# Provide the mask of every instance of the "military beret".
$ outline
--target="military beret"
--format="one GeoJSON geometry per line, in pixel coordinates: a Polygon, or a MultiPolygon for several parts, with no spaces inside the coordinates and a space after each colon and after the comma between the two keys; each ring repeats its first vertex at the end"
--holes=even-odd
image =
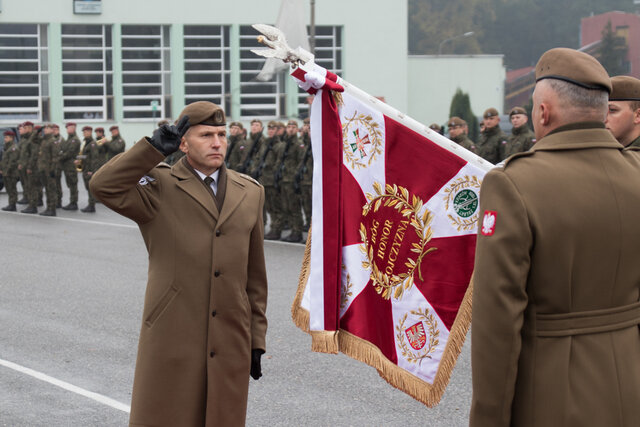
{"type": "Polygon", "coordinates": [[[448,127],[462,126],[466,124],[466,122],[462,119],[456,116],[454,116],[450,118],[448,123],[447,124],[448,127]]]}
{"type": "Polygon", "coordinates": [[[298,126],[298,122],[297,121],[292,119],[287,122],[287,126],[288,126],[292,125],[297,127],[298,126]]]}
{"type": "Polygon", "coordinates": [[[268,124],[268,128],[273,128],[278,127],[278,123],[277,122],[272,120],[268,124]]]}
{"type": "Polygon", "coordinates": [[[74,122],[67,122],[65,126],[66,127],[72,126],[76,126],[76,123],[74,122]]]}
{"type": "Polygon", "coordinates": [[[55,129],[59,129],[59,125],[55,124],[51,124],[51,127],[55,129]]]}
{"type": "Polygon", "coordinates": [[[41,125],[37,125],[36,127],[35,125],[35,130],[39,130],[43,128],[43,126],[41,125]]]}
{"type": "Polygon", "coordinates": [[[262,125],[263,124],[261,120],[257,119],[252,119],[250,123],[252,124],[254,123],[258,123],[262,125]]]}
{"type": "Polygon", "coordinates": [[[95,130],[95,132],[99,132],[104,133],[104,128],[100,127],[96,127],[95,130]]]}
{"type": "Polygon", "coordinates": [[[84,126],[82,129],[82,131],[91,131],[94,129],[90,126],[84,126]]]}
{"type": "Polygon", "coordinates": [[[111,131],[115,130],[119,130],[119,127],[117,125],[113,125],[108,129],[111,131]]]}
{"type": "Polygon", "coordinates": [[[4,132],[4,136],[15,136],[15,132],[11,131],[12,130],[8,130],[4,132]]]}
{"type": "Polygon", "coordinates": [[[284,128],[285,126],[286,125],[282,122],[277,122],[277,126],[280,127],[284,128]]]}
{"type": "Polygon", "coordinates": [[[304,119],[303,122],[305,124],[310,124],[310,118],[308,117],[304,119]]]}
{"type": "Polygon", "coordinates": [[[499,114],[498,110],[492,107],[487,109],[486,109],[484,113],[483,114],[483,118],[488,118],[490,117],[499,116],[499,114]]]}
{"type": "Polygon", "coordinates": [[[21,124],[24,126],[29,126],[33,127],[34,125],[34,123],[29,121],[26,121],[21,124]]]}
{"type": "Polygon", "coordinates": [[[222,109],[217,105],[208,101],[197,101],[186,106],[182,111],[176,122],[177,123],[184,115],[189,116],[189,124],[193,126],[194,125],[225,126],[226,122],[225,115],[222,109]]]}
{"type": "Polygon", "coordinates": [[[609,97],[609,101],[640,101],[640,80],[630,76],[616,76],[611,78],[612,90],[609,97]]]}
{"type": "Polygon", "coordinates": [[[433,124],[429,125],[429,128],[438,132],[440,132],[442,130],[441,126],[436,123],[431,123],[433,124]]]}
{"type": "Polygon", "coordinates": [[[238,127],[242,129],[243,129],[243,127],[242,123],[235,121],[230,123],[229,127],[238,127]]]}
{"type": "Polygon", "coordinates": [[[535,68],[535,74],[536,82],[545,79],[556,79],[566,81],[588,89],[605,90],[611,94],[611,80],[607,72],[601,64],[592,56],[576,50],[567,48],[554,48],[544,53],[540,58],[535,68]]]}
{"type": "Polygon", "coordinates": [[[514,115],[521,114],[527,115],[527,113],[525,109],[521,107],[515,107],[510,111],[509,116],[510,117],[514,115]]]}

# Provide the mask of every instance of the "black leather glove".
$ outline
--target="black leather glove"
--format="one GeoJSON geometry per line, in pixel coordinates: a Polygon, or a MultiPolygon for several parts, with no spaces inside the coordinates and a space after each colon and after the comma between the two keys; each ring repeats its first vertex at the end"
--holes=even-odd
{"type": "Polygon", "coordinates": [[[186,133],[190,126],[188,122],[189,118],[188,116],[184,116],[178,123],[177,125],[172,125],[166,124],[159,127],[154,131],[152,137],[146,139],[156,148],[156,149],[166,156],[175,152],[180,146],[182,136],[186,133]]]}
{"type": "Polygon", "coordinates": [[[49,177],[51,178],[55,178],[55,171],[50,171],[49,173],[49,177]]]}
{"type": "Polygon", "coordinates": [[[251,354],[251,364],[250,375],[254,380],[258,380],[262,376],[261,367],[261,355],[265,352],[260,349],[252,349],[251,354]]]}

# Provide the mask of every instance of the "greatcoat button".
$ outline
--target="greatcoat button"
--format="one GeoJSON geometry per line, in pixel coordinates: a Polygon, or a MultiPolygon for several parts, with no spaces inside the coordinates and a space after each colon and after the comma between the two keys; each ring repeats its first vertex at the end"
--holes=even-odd
{"type": "Polygon", "coordinates": [[[216,277],[220,276],[220,272],[221,271],[217,270],[214,272],[214,276],[216,277]]]}
{"type": "Polygon", "coordinates": [[[211,351],[210,353],[210,357],[213,358],[215,356],[215,352],[211,351]]]}
{"type": "Polygon", "coordinates": [[[219,228],[218,230],[216,230],[215,234],[217,235],[215,236],[220,236],[221,234],[221,232],[219,228]]]}
{"type": "Polygon", "coordinates": [[[215,317],[217,313],[216,309],[215,311],[214,309],[211,314],[212,314],[212,317],[215,317]]]}

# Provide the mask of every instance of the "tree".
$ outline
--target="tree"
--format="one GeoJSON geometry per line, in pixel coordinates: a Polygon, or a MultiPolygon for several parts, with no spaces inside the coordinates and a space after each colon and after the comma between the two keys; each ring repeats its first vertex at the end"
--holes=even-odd
{"type": "Polygon", "coordinates": [[[610,76],[622,75],[629,73],[629,65],[626,60],[628,49],[625,39],[616,35],[612,28],[611,20],[609,21],[603,30],[601,42],[597,55],[600,62],[607,71],[610,76]]]}
{"type": "Polygon", "coordinates": [[[466,121],[469,129],[469,138],[475,142],[478,140],[478,132],[479,130],[477,118],[471,109],[469,95],[465,93],[458,87],[451,101],[449,117],[457,116],[466,121]]]}

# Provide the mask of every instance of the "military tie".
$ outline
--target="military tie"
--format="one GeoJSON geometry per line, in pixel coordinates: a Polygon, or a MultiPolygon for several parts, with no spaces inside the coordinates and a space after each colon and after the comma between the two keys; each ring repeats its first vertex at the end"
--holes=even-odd
{"type": "Polygon", "coordinates": [[[208,176],[204,179],[204,182],[212,191],[214,195],[214,197],[216,193],[211,185],[215,180],[212,177],[208,176]]]}

